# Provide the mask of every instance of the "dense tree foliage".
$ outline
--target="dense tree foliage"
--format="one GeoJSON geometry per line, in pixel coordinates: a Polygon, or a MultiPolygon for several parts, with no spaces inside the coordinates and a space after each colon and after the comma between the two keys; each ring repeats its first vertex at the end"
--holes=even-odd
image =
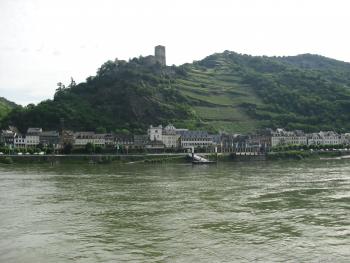
{"type": "MultiPolygon", "coordinates": [[[[240,106],[248,116],[265,127],[282,127],[290,129],[303,129],[307,131],[328,130],[350,130],[350,64],[318,56],[308,54],[292,57],[257,57],[226,51],[219,54],[214,54],[200,61],[180,66],[163,67],[156,63],[151,63],[146,57],[135,58],[127,62],[118,60],[105,62],[98,70],[96,76],[88,77],[85,82],[78,84],[72,79],[69,85],[59,83],[53,100],[46,100],[35,106],[29,105],[23,108],[15,107],[9,115],[4,118],[2,126],[13,124],[23,131],[30,126],[42,127],[46,129],[58,129],[63,117],[66,127],[74,130],[93,130],[101,132],[115,131],[126,134],[142,132],[150,124],[165,124],[169,122],[180,123],[191,128],[201,126],[201,121],[193,110],[193,106],[216,106],[209,100],[203,102],[187,96],[186,91],[190,90],[201,97],[201,90],[210,89],[210,85],[204,82],[193,87],[185,81],[190,72],[207,72],[207,78],[214,79],[217,71],[223,76],[240,76],[235,83],[225,83],[232,84],[232,89],[225,90],[228,99],[235,94],[234,85],[249,86],[262,102],[244,102],[240,106]]],[[[215,94],[216,90],[210,90],[211,94],[215,94]]],[[[218,85],[225,82],[220,80],[218,85]]]]}
{"type": "Polygon", "coordinates": [[[151,123],[164,123],[178,118],[185,119],[193,117],[186,100],[179,92],[172,87],[171,72],[157,64],[150,66],[143,65],[142,59],[134,59],[128,62],[122,61],[108,61],[99,68],[96,76],[90,77],[84,82],[77,85],[72,79],[71,84],[67,87],[59,83],[53,100],[47,100],[40,103],[36,106],[32,105],[22,108],[15,109],[4,121],[4,125],[14,124],[23,132],[28,126],[42,127],[46,129],[58,129],[60,124],[60,118],[64,118],[65,127],[75,130],[82,130],[113,131],[120,130],[137,132],[144,128],[151,123]]]}
{"type": "Polygon", "coordinates": [[[10,112],[15,108],[19,107],[19,106],[12,102],[2,97],[0,97],[0,121],[3,118],[10,112]]]}

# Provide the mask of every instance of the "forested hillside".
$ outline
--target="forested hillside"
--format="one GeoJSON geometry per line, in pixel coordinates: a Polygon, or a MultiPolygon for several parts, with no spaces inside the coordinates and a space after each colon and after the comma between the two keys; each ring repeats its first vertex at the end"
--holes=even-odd
{"type": "Polygon", "coordinates": [[[163,67],[158,64],[150,64],[142,57],[133,59],[128,62],[122,61],[108,61],[98,69],[96,76],[88,77],[85,83],[76,84],[73,80],[66,88],[62,83],[58,88],[53,100],[43,101],[36,106],[32,105],[12,111],[2,122],[2,126],[12,124],[23,130],[30,126],[36,126],[48,129],[57,129],[60,124],[60,118],[64,118],[66,127],[76,130],[98,130],[132,132],[142,132],[149,124],[165,124],[171,122],[180,127],[232,132],[251,132],[264,127],[283,127],[289,129],[303,129],[307,131],[327,130],[350,131],[350,64],[320,56],[307,54],[293,57],[258,57],[238,54],[234,52],[226,51],[211,55],[200,61],[179,66],[163,67]]]}
{"type": "Polygon", "coordinates": [[[10,111],[16,107],[19,107],[16,104],[2,97],[0,97],[0,120],[4,118],[10,111]]]}

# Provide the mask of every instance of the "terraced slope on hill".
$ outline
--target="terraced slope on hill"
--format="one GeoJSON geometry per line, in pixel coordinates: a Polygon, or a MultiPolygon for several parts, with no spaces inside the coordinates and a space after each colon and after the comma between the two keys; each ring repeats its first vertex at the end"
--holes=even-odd
{"type": "Polygon", "coordinates": [[[195,112],[200,119],[203,125],[215,127],[219,130],[242,132],[251,131],[259,128],[263,123],[255,119],[248,115],[245,106],[249,104],[259,105],[263,104],[261,100],[250,86],[244,83],[239,71],[236,71],[228,66],[226,62],[218,59],[215,68],[208,68],[197,63],[186,66],[187,70],[186,76],[178,78],[175,86],[185,96],[193,100],[193,108],[195,112]]]}
{"type": "Polygon", "coordinates": [[[264,127],[283,127],[291,129],[303,129],[309,131],[322,129],[339,130],[346,130],[350,129],[348,122],[350,110],[350,64],[315,55],[303,55],[292,57],[257,57],[246,55],[241,55],[234,52],[225,51],[225,52],[211,55],[200,61],[190,64],[184,65],[187,73],[184,77],[180,78],[178,88],[185,95],[194,99],[198,102],[194,109],[204,124],[226,130],[237,132],[249,132],[264,127]]]}

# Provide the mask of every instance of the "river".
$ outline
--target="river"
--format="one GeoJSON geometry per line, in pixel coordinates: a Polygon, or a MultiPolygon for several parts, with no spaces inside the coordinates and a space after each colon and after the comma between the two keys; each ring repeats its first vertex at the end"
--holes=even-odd
{"type": "Polygon", "coordinates": [[[289,161],[238,163],[223,163],[211,166],[195,166],[183,164],[144,165],[140,164],[118,165],[35,165],[0,165],[0,262],[95,262],[349,262],[350,256],[350,160],[330,160],[326,161],[289,161]]]}

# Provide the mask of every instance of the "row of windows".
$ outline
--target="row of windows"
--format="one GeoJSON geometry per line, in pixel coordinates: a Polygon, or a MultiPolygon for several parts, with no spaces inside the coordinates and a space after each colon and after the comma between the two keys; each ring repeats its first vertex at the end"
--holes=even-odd
{"type": "Polygon", "coordinates": [[[182,141],[202,141],[209,142],[213,141],[209,138],[193,138],[186,140],[187,139],[182,139],[182,141]]]}
{"type": "Polygon", "coordinates": [[[211,144],[205,143],[184,143],[181,145],[186,146],[191,146],[195,145],[198,146],[206,146],[211,144]]]}

